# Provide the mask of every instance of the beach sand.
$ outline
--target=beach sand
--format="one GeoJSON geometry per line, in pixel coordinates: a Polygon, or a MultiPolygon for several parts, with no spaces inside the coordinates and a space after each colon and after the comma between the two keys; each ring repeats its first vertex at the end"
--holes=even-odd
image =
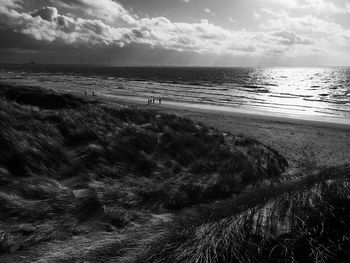
{"type": "Polygon", "coordinates": [[[175,105],[164,103],[160,105],[156,103],[148,105],[146,100],[134,99],[134,98],[98,96],[91,98],[108,103],[112,103],[142,106],[164,112],[176,114],[189,118],[228,133],[247,136],[258,140],[278,151],[288,159],[289,167],[285,174],[285,179],[293,179],[297,176],[320,170],[320,169],[331,166],[339,166],[349,162],[350,152],[350,125],[327,122],[314,121],[272,116],[266,116],[259,114],[247,114],[240,112],[213,110],[175,105]]]}

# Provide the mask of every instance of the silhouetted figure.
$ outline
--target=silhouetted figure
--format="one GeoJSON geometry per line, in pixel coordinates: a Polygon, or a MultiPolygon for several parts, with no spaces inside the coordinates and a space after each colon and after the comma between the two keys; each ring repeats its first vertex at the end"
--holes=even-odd
{"type": "Polygon", "coordinates": [[[161,104],[161,99],[159,99],[159,104],[161,104]]]}
{"type": "Polygon", "coordinates": [[[87,93],[85,90],[85,95],[86,97],[87,93]]]}
{"type": "Polygon", "coordinates": [[[154,105],[155,100],[153,97],[152,102],[154,105]]]}
{"type": "Polygon", "coordinates": [[[95,96],[94,90],[92,93],[93,96],[95,96]]]}

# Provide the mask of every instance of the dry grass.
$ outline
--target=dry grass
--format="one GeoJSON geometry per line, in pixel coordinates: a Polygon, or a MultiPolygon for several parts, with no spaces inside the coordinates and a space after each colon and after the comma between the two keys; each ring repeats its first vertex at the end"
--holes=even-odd
{"type": "MultiPolygon", "coordinates": [[[[0,247],[2,253],[14,254],[18,251],[29,251],[44,241],[53,240],[59,241],[68,240],[73,236],[81,236],[94,231],[115,232],[135,224],[143,224],[152,219],[152,213],[175,212],[185,207],[228,197],[235,193],[239,193],[248,185],[255,184],[266,179],[274,180],[281,174],[287,164],[284,158],[274,151],[256,141],[244,144],[240,138],[227,138],[220,132],[216,130],[175,115],[159,114],[155,111],[128,107],[112,107],[91,102],[46,90],[26,87],[22,88],[1,85],[0,90],[0,247]]],[[[99,254],[91,248],[91,260],[99,254]]],[[[113,247],[112,243],[110,248],[104,248],[109,252],[113,247]]]]}
{"type": "Polygon", "coordinates": [[[302,153],[305,157],[299,172],[306,176],[298,182],[279,184],[278,179],[288,163],[279,153],[254,139],[222,133],[217,130],[181,117],[138,108],[106,106],[40,89],[0,86],[0,246],[0,262],[218,262],[349,262],[349,226],[349,166],[325,169],[320,173],[310,173],[319,167],[308,148],[302,153]]]}
{"type": "Polygon", "coordinates": [[[350,166],[345,166],[338,169],[333,168],[325,170],[318,175],[312,176],[296,184],[275,187],[275,189],[266,189],[260,192],[260,201],[254,200],[256,195],[247,193],[247,199],[233,200],[220,207],[220,205],[213,208],[208,207],[193,214],[191,220],[180,220],[172,229],[157,240],[145,245],[145,252],[139,255],[139,262],[281,262],[348,262],[349,256],[350,234],[349,230],[350,222],[349,213],[350,203],[348,199],[350,188],[349,176],[350,172],[350,166]],[[244,206],[240,212],[236,207],[240,204],[244,206]],[[230,209],[231,205],[237,209],[230,209]],[[212,213],[207,212],[211,209],[212,213]]]}

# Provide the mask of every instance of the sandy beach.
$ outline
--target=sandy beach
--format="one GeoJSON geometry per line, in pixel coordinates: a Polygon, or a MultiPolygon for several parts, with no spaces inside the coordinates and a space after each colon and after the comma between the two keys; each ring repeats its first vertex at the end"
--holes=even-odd
{"type": "Polygon", "coordinates": [[[99,95],[94,97],[87,97],[89,98],[110,103],[114,103],[151,108],[156,110],[175,114],[192,119],[197,122],[201,122],[207,125],[228,133],[247,136],[258,140],[278,151],[287,158],[289,164],[289,168],[285,174],[285,179],[292,178],[301,172],[317,171],[323,168],[331,166],[339,166],[349,162],[350,150],[350,125],[329,122],[315,121],[268,115],[229,111],[214,109],[216,110],[194,107],[187,107],[164,102],[160,106],[157,101],[153,104],[148,105],[146,99],[127,97],[116,97],[99,95]]]}

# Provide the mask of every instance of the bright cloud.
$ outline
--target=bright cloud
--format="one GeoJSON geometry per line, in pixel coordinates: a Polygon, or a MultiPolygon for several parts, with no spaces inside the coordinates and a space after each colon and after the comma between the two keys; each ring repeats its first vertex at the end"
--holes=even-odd
{"type": "Polygon", "coordinates": [[[298,32],[301,36],[305,36],[305,41],[313,41],[318,48],[322,48],[325,50],[332,46],[334,48],[338,46],[350,46],[350,30],[345,28],[339,24],[319,18],[315,16],[311,15],[296,17],[285,15],[280,15],[273,18],[268,19],[260,25],[260,28],[267,31],[273,30],[277,30],[282,28],[291,32],[298,32]]]}
{"type": "Polygon", "coordinates": [[[120,20],[124,21],[128,23],[134,23],[135,21],[134,17],[119,3],[111,0],[97,0],[99,1],[93,0],[59,0],[58,3],[62,6],[68,8],[74,9],[81,10],[91,18],[95,19],[99,19],[105,22],[110,23],[120,20]]]}

